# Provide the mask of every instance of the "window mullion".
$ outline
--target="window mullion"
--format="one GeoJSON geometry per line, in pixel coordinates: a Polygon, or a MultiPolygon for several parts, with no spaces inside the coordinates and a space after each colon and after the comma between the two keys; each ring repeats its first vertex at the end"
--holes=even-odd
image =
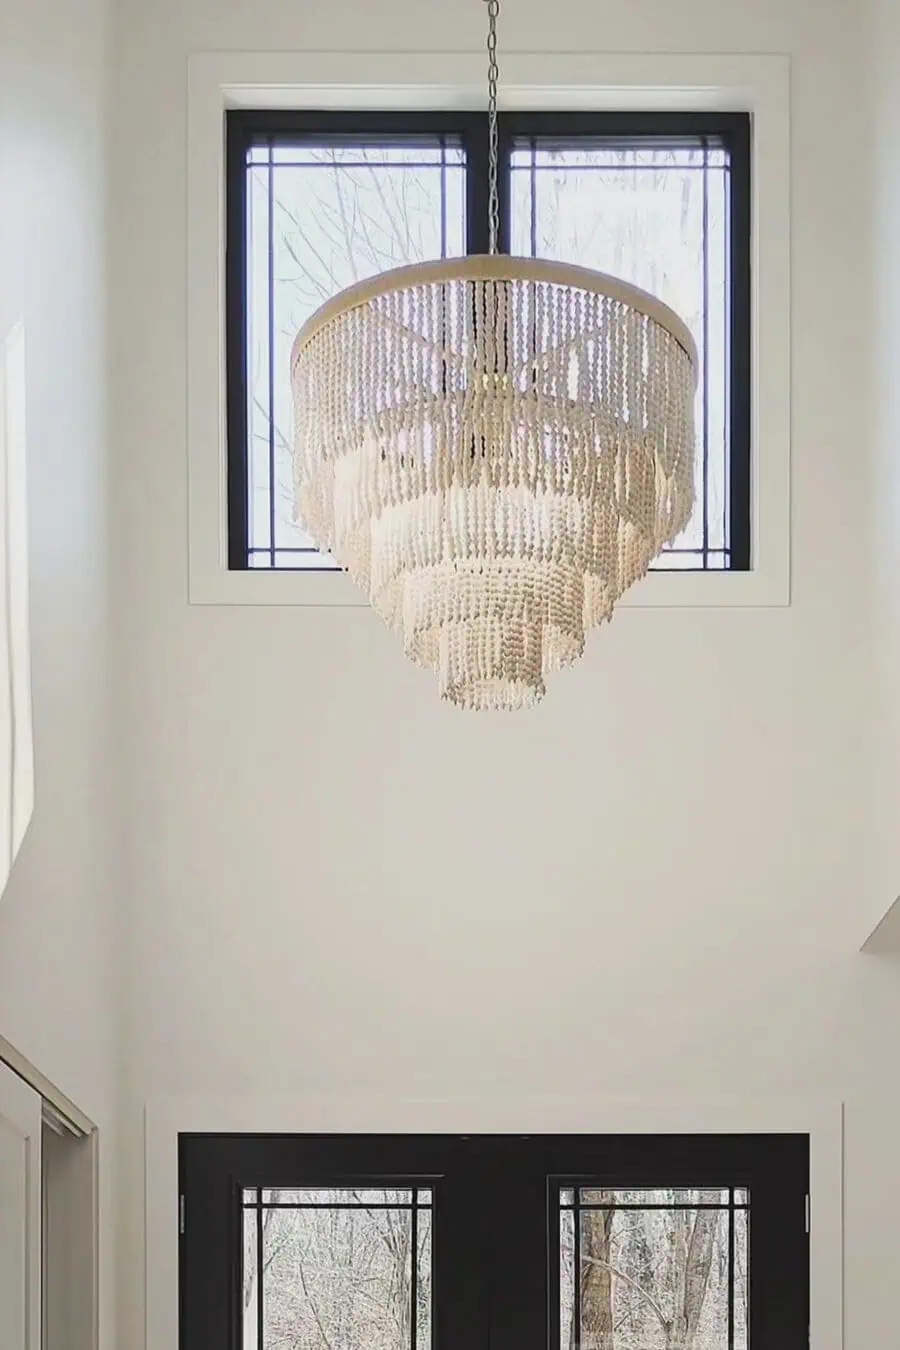
{"type": "Polygon", "coordinates": [[[489,143],[487,114],[469,128],[465,137],[466,177],[466,251],[470,255],[488,253],[489,235],[488,203],[489,199],[489,143]]]}
{"type": "Polygon", "coordinates": [[[511,243],[511,163],[513,144],[513,138],[504,115],[500,114],[498,118],[498,162],[499,234],[498,246],[501,252],[512,253],[511,243]]]}

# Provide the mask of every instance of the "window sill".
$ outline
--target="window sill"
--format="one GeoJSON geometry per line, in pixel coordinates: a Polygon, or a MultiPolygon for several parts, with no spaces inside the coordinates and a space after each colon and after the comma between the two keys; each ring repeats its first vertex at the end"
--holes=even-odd
{"type": "MultiPolygon", "coordinates": [[[[301,572],[252,570],[232,572],[220,568],[202,572],[191,570],[190,603],[202,605],[338,607],[364,607],[368,602],[347,575],[339,572],[301,572]]],[[[674,608],[732,608],[785,607],[791,602],[788,578],[757,571],[745,572],[654,572],[634,586],[620,601],[620,607],[643,609],[674,608]]]]}

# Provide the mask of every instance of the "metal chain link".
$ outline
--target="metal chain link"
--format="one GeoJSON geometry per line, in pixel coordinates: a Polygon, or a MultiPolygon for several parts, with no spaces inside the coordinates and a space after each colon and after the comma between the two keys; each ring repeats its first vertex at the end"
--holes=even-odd
{"type": "Polygon", "coordinates": [[[489,251],[492,255],[498,252],[499,224],[499,198],[498,179],[499,175],[498,122],[497,110],[499,71],[497,60],[497,21],[500,7],[499,0],[487,0],[489,23],[487,42],[488,62],[489,165],[489,251]]]}

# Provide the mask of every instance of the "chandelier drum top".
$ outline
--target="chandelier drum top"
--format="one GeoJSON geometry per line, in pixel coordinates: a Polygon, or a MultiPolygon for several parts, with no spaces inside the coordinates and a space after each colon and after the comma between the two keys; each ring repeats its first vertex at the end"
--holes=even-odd
{"type": "MultiPolygon", "coordinates": [[[[695,344],[684,322],[661,301],[627,283],[582,267],[492,253],[401,267],[352,286],[322,305],[296,336],[291,359],[295,422],[295,492],[297,513],[320,547],[332,552],[417,663],[437,671],[443,696],[464,709],[519,708],[541,699],[546,675],[580,658],[586,630],[611,617],[616,602],[686,526],[694,507],[694,401],[697,361],[695,344]]],[[[491,156],[491,242],[496,242],[496,155],[491,156]]],[[[491,142],[496,132],[495,62],[491,48],[491,142]]],[[[488,0],[493,35],[497,0],[488,0]]]]}

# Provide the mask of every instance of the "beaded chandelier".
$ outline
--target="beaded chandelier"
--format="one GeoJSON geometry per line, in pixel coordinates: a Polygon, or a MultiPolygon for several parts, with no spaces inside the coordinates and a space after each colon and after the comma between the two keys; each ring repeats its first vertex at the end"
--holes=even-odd
{"type": "Polygon", "coordinates": [[[662,301],[628,284],[582,267],[498,253],[496,0],[489,0],[490,253],[397,268],[352,286],[324,304],[300,330],[292,352],[296,511],[315,540],[348,572],[415,662],[438,673],[442,696],[463,709],[514,709],[536,703],[545,693],[545,676],[582,656],[586,630],[611,617],[616,602],[685,527],[693,510],[696,349],[685,325],[662,301]]]}

